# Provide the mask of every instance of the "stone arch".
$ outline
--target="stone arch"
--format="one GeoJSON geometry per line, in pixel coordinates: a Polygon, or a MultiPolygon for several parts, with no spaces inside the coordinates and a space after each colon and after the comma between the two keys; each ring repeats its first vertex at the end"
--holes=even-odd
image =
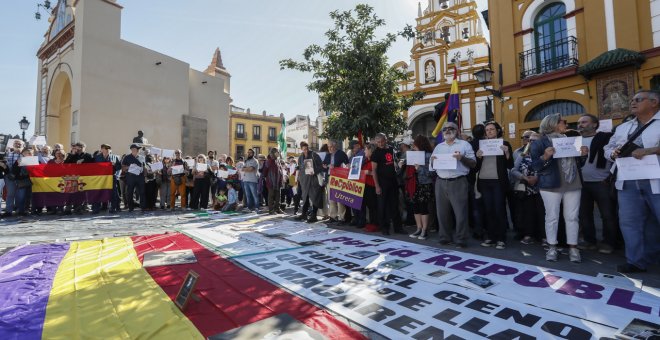
{"type": "Polygon", "coordinates": [[[436,125],[436,123],[433,118],[433,114],[434,112],[433,107],[431,107],[415,115],[410,122],[409,126],[409,130],[411,130],[413,138],[419,134],[429,137],[431,136],[432,132],[436,125]]]}
{"type": "Polygon", "coordinates": [[[47,140],[53,143],[61,143],[66,146],[70,144],[71,140],[72,124],[72,93],[71,78],[67,72],[62,71],[55,74],[48,93],[47,110],[47,140]]]}

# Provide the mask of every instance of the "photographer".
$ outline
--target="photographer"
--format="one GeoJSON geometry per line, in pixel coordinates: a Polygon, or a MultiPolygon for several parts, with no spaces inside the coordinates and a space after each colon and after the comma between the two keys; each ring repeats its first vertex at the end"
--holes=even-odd
{"type": "MultiPolygon", "coordinates": [[[[616,170],[614,170],[619,206],[619,222],[625,243],[625,250],[627,263],[618,266],[617,270],[621,273],[645,272],[648,265],[657,262],[660,257],[660,179],[626,180],[620,180],[616,170]]],[[[605,157],[615,162],[617,158],[630,157],[640,159],[648,155],[660,155],[660,121],[660,91],[641,90],[635,94],[630,103],[631,112],[637,117],[617,127],[616,131],[605,148],[605,157]]]]}

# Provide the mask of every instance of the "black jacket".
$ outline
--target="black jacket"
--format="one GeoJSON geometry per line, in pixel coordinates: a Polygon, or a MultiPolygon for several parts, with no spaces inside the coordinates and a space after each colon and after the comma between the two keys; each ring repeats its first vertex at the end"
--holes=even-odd
{"type": "MultiPolygon", "coordinates": [[[[505,155],[496,156],[496,163],[498,179],[503,191],[505,192],[509,191],[510,187],[509,177],[508,170],[513,168],[514,162],[513,157],[513,153],[512,148],[509,142],[503,140],[503,145],[507,146],[509,153],[509,157],[510,158],[506,159],[505,155]]],[[[478,171],[480,171],[483,162],[483,158],[477,157],[477,165],[475,169],[478,171]]],[[[477,180],[477,187],[480,190],[479,184],[477,180]]],[[[477,173],[477,179],[479,175],[477,173]]]]}

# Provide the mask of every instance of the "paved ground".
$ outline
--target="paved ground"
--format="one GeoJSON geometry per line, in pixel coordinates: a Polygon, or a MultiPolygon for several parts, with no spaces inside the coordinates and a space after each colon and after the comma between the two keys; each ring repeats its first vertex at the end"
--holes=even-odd
{"type": "MultiPolygon", "coordinates": [[[[28,243],[57,242],[85,239],[95,239],[107,237],[126,236],[172,232],[177,224],[191,221],[183,216],[188,212],[155,211],[147,213],[132,213],[124,212],[114,215],[103,213],[99,215],[35,216],[24,218],[16,218],[0,219],[0,254],[18,245],[28,243]]],[[[460,250],[470,253],[543,267],[579,273],[594,276],[599,273],[616,274],[616,265],[625,262],[622,250],[609,255],[601,254],[595,251],[582,251],[583,262],[579,264],[571,263],[566,252],[554,263],[545,261],[544,250],[540,244],[524,245],[510,240],[505,250],[480,247],[477,240],[471,240],[467,249],[460,250]]],[[[644,285],[660,289],[660,267],[650,267],[647,273],[634,274],[629,277],[642,280],[644,285]]],[[[432,233],[427,240],[412,239],[406,235],[392,235],[387,237],[442,248],[437,241],[437,233],[432,233]]],[[[366,232],[349,226],[332,226],[335,228],[362,233],[366,232]]],[[[407,229],[414,232],[414,226],[407,229]]],[[[291,218],[283,214],[281,218],[291,218]]]]}

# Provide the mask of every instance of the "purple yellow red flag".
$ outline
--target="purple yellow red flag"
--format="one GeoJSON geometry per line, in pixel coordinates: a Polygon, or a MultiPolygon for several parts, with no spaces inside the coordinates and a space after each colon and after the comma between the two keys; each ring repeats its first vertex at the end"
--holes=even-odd
{"type": "Polygon", "coordinates": [[[446,104],[439,120],[435,128],[432,133],[432,136],[436,138],[436,143],[441,143],[443,139],[441,131],[443,124],[448,121],[456,123],[458,127],[457,133],[460,133],[462,124],[462,119],[460,112],[460,92],[458,84],[456,67],[454,67],[454,74],[449,98],[446,104]]]}
{"type": "Polygon", "coordinates": [[[102,163],[76,164],[44,164],[27,167],[32,185],[32,197],[34,206],[61,206],[69,204],[75,204],[105,202],[111,200],[113,185],[113,163],[104,162],[102,163]]]}

